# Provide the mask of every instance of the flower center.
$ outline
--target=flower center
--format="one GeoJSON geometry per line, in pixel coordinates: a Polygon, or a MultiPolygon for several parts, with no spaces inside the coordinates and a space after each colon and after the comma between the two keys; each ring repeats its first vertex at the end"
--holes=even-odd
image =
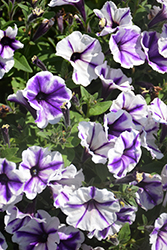
{"type": "Polygon", "coordinates": [[[10,38],[5,36],[1,39],[1,42],[2,46],[11,45],[11,41],[12,42],[10,38]]]}
{"type": "Polygon", "coordinates": [[[5,175],[7,174],[2,173],[4,174],[0,174],[0,181],[1,185],[5,185],[8,181],[9,180],[7,176],[5,175]]]}
{"type": "Polygon", "coordinates": [[[48,234],[47,233],[43,233],[42,235],[41,233],[40,240],[38,240],[42,243],[43,243],[47,242],[48,234]]]}
{"type": "Polygon", "coordinates": [[[76,52],[74,53],[73,53],[70,59],[70,60],[74,62],[79,59],[81,58],[81,54],[77,52],[76,52]]]}
{"type": "Polygon", "coordinates": [[[45,93],[41,92],[40,91],[36,97],[36,98],[39,103],[41,100],[45,100],[47,95],[45,93]]]}
{"type": "Polygon", "coordinates": [[[38,175],[39,171],[38,167],[37,166],[33,166],[30,170],[30,172],[32,176],[32,177],[36,177],[38,175]]]}
{"type": "Polygon", "coordinates": [[[115,27],[119,26],[119,23],[113,21],[112,26],[112,28],[117,28],[115,27]]]}

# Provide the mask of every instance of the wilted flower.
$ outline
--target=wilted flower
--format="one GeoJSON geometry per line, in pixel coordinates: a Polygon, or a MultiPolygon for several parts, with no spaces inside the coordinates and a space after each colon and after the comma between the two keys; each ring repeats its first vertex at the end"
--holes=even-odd
{"type": "Polygon", "coordinates": [[[0,55],[0,80],[4,75],[5,73],[9,72],[9,71],[14,65],[14,61],[13,57],[12,57],[8,59],[3,59],[0,55]]]}
{"type": "Polygon", "coordinates": [[[121,27],[128,27],[132,26],[132,17],[130,12],[130,8],[117,8],[113,1],[106,1],[104,5],[101,10],[95,9],[93,10],[96,16],[100,19],[99,24],[99,25],[102,30],[102,31],[96,34],[99,36],[103,36],[114,32],[121,27]]]}
{"type": "Polygon", "coordinates": [[[55,250],[57,249],[57,245],[60,241],[58,233],[59,219],[56,217],[51,217],[46,211],[42,210],[38,210],[36,216],[37,218],[46,220],[43,222],[39,222],[35,219],[31,219],[28,223],[15,232],[12,238],[12,241],[17,243],[19,245],[19,249],[22,250],[29,250],[31,245],[31,249],[42,249],[55,250]]]}
{"type": "Polygon", "coordinates": [[[17,35],[18,29],[16,25],[16,23],[13,30],[11,27],[9,27],[4,31],[0,30],[0,56],[4,59],[8,59],[12,57],[13,57],[14,53],[15,50],[24,47],[24,44],[23,44],[19,41],[15,39],[16,35],[17,35]]]}
{"type": "Polygon", "coordinates": [[[90,187],[82,187],[75,191],[70,195],[69,200],[61,209],[67,216],[66,220],[68,224],[80,229],[88,231],[92,231],[96,229],[98,230],[102,230],[112,224],[117,218],[116,213],[120,210],[120,206],[118,200],[114,198],[114,194],[106,189],[101,190],[92,186],[90,187]]]}
{"type": "Polygon", "coordinates": [[[150,235],[150,238],[151,250],[166,250],[167,248],[167,213],[163,213],[155,220],[154,227],[154,228],[150,235]]]}
{"type": "Polygon", "coordinates": [[[165,6],[165,4],[163,4],[161,9],[159,9],[158,13],[156,9],[157,14],[156,12],[156,14],[150,22],[148,23],[148,27],[150,28],[159,23],[160,22],[166,21],[167,17],[167,2],[165,6]]]}
{"type": "Polygon", "coordinates": [[[33,9],[32,12],[28,17],[27,23],[31,22],[37,18],[42,16],[44,12],[45,11],[41,8],[36,7],[36,8],[33,9]]]}
{"type": "Polygon", "coordinates": [[[27,83],[27,87],[23,90],[23,95],[28,101],[32,108],[34,108],[37,112],[37,118],[35,122],[37,122],[38,127],[43,128],[44,128],[49,124],[47,123],[56,124],[60,120],[63,115],[61,108],[61,106],[64,102],[68,102],[71,98],[72,94],[71,90],[67,88],[64,81],[61,77],[52,75],[53,74],[47,71],[43,71],[36,74],[36,75],[29,79],[27,83]]]}
{"type": "Polygon", "coordinates": [[[133,68],[133,66],[137,66],[145,63],[145,55],[143,51],[141,50],[140,37],[140,29],[136,26],[131,27],[133,28],[120,28],[116,33],[111,35],[109,42],[109,46],[112,54],[115,61],[121,64],[122,67],[127,68],[133,68]]]}
{"type": "Polygon", "coordinates": [[[4,124],[1,128],[1,130],[4,141],[5,144],[9,144],[8,145],[10,148],[10,144],[9,131],[9,127],[10,127],[7,123],[5,126],[4,124]]]}
{"type": "Polygon", "coordinates": [[[157,174],[156,174],[152,176],[151,175],[147,173],[143,173],[139,180],[137,181],[132,182],[132,184],[137,186],[139,188],[136,194],[137,203],[144,209],[146,210],[151,209],[162,202],[163,198],[163,191],[162,187],[161,176],[157,174]]]}
{"type": "Polygon", "coordinates": [[[101,50],[101,46],[98,40],[89,36],[85,34],[83,35],[78,31],[74,31],[74,32],[56,44],[56,55],[60,56],[69,61],[73,67],[74,69],[72,77],[73,81],[77,84],[80,84],[84,86],[88,86],[93,79],[97,79],[98,76],[96,75],[95,71],[95,67],[103,63],[104,57],[104,56],[101,50]]]}
{"type": "Polygon", "coordinates": [[[32,63],[39,67],[41,70],[46,71],[47,71],[47,69],[43,62],[35,55],[34,55],[31,60],[32,60],[32,63]]]}
{"type": "Polygon", "coordinates": [[[63,165],[63,162],[61,154],[57,151],[50,152],[47,148],[42,148],[38,146],[33,146],[22,152],[22,161],[19,166],[19,169],[23,176],[25,176],[26,182],[25,181],[24,191],[28,199],[34,199],[38,193],[41,193],[46,187],[49,181],[50,174],[56,173],[57,170],[59,172],[63,165]]]}
{"type": "Polygon", "coordinates": [[[42,36],[46,33],[47,33],[50,28],[54,25],[55,20],[52,16],[52,18],[48,20],[49,19],[44,19],[38,28],[33,36],[32,40],[34,41],[38,39],[38,38],[42,36]]]}

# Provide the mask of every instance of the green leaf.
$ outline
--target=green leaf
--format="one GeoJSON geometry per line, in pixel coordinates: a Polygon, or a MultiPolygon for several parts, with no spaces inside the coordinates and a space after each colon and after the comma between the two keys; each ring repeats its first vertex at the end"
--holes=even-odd
{"type": "Polygon", "coordinates": [[[18,150],[17,148],[5,148],[7,149],[2,150],[4,149],[1,149],[0,157],[3,158],[5,158],[9,161],[16,162],[14,163],[21,162],[22,159],[17,157],[16,154],[18,150]]]}
{"type": "Polygon", "coordinates": [[[129,241],[131,237],[131,233],[129,225],[129,223],[125,223],[123,227],[121,229],[118,235],[118,239],[121,244],[124,244],[129,241]]]}
{"type": "Polygon", "coordinates": [[[110,107],[112,103],[112,101],[106,101],[104,102],[99,102],[95,104],[95,105],[90,108],[87,115],[90,116],[94,116],[102,114],[107,111],[110,107]]]}
{"type": "Polygon", "coordinates": [[[83,86],[80,87],[81,93],[81,97],[82,95],[83,100],[87,102],[90,98],[91,95],[89,93],[83,86]]]}
{"type": "Polygon", "coordinates": [[[31,67],[29,65],[26,58],[25,57],[25,56],[18,52],[16,52],[14,56],[14,60],[15,62],[14,67],[18,70],[22,70],[26,72],[32,73],[33,71],[31,67]]]}

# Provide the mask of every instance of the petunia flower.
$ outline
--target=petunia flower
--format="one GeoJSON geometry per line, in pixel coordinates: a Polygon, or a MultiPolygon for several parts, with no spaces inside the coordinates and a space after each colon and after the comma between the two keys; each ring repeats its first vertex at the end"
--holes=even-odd
{"type": "Polygon", "coordinates": [[[141,43],[146,56],[146,59],[148,63],[152,69],[158,72],[164,74],[166,71],[167,73],[167,58],[165,58],[159,53],[158,46],[158,41],[160,37],[160,34],[155,31],[151,31],[149,32],[145,31],[141,34],[142,40],[141,38],[141,43]]]}
{"type": "Polygon", "coordinates": [[[136,26],[131,27],[133,28],[120,28],[116,33],[111,35],[109,42],[109,45],[114,61],[121,64],[122,67],[127,69],[132,68],[139,65],[144,64],[145,60],[145,55],[141,48],[140,40],[141,38],[140,33],[140,29],[136,26]]]}
{"type": "Polygon", "coordinates": [[[12,162],[8,161],[4,158],[3,160],[1,157],[0,162],[0,209],[3,208],[3,205],[7,205],[12,203],[23,191],[25,179],[25,176],[17,169],[16,168],[16,164],[12,162]]]}
{"type": "Polygon", "coordinates": [[[48,186],[51,188],[54,202],[54,206],[57,208],[64,205],[69,199],[70,192],[71,193],[72,193],[81,186],[83,181],[84,181],[84,176],[82,172],[82,169],[78,171],[77,170],[75,166],[71,164],[72,165],[65,167],[67,168],[62,168],[59,174],[53,173],[50,177],[48,186]]]}
{"type": "Polygon", "coordinates": [[[18,30],[16,23],[13,30],[12,27],[8,27],[5,31],[1,30],[0,31],[0,56],[4,59],[8,59],[12,57],[13,57],[14,53],[15,50],[24,47],[24,44],[23,44],[19,41],[14,38],[16,37],[18,30]]]}
{"type": "Polygon", "coordinates": [[[114,198],[114,194],[106,189],[101,190],[92,186],[88,187],[82,187],[75,191],[70,195],[69,200],[61,209],[67,216],[66,222],[70,225],[80,229],[88,231],[92,231],[96,229],[98,230],[102,230],[111,224],[116,220],[116,212],[120,211],[120,206],[118,200],[114,198]]]}
{"type": "Polygon", "coordinates": [[[94,248],[90,246],[86,245],[88,244],[83,244],[81,247],[82,250],[104,250],[104,248],[100,247],[96,247],[94,248]]]}
{"type": "Polygon", "coordinates": [[[104,117],[104,128],[106,133],[106,137],[107,137],[109,141],[115,141],[119,137],[122,132],[126,131],[131,132],[134,127],[134,124],[133,124],[131,115],[125,110],[124,110],[121,109],[116,112],[110,111],[110,113],[105,114],[104,117]]]}
{"type": "Polygon", "coordinates": [[[136,130],[132,130],[131,132],[126,131],[122,132],[118,138],[116,140],[114,147],[112,148],[108,151],[108,156],[109,160],[107,166],[109,170],[113,174],[115,178],[121,178],[123,177],[135,167],[139,161],[141,157],[142,152],[141,149],[141,143],[140,139],[139,134],[136,130]]]}
{"type": "Polygon", "coordinates": [[[58,122],[60,122],[59,121],[63,115],[61,108],[61,105],[65,102],[69,102],[72,96],[72,94],[71,90],[67,88],[64,81],[61,77],[52,75],[53,74],[47,71],[43,71],[38,73],[34,76],[28,80],[26,88],[22,91],[23,95],[28,101],[31,107],[37,111],[37,119],[34,121],[37,122],[37,126],[40,128],[45,128],[48,124],[49,123],[54,124],[58,122]]]}
{"type": "Polygon", "coordinates": [[[136,207],[124,204],[121,207],[120,211],[116,213],[117,217],[117,220],[109,226],[101,231],[97,230],[95,230],[92,232],[88,233],[87,237],[91,239],[94,236],[100,241],[107,238],[107,237],[115,234],[118,233],[121,228],[125,223],[129,223],[130,225],[135,221],[137,209],[136,207]]]}
{"type": "Polygon", "coordinates": [[[35,219],[31,219],[28,223],[15,232],[12,238],[12,241],[17,243],[19,246],[19,250],[39,249],[55,250],[57,249],[57,245],[60,241],[58,233],[59,219],[56,217],[51,217],[46,211],[42,210],[38,210],[35,218],[44,219],[46,220],[43,222],[39,222],[35,219]]]}
{"type": "Polygon", "coordinates": [[[140,131],[142,128],[146,123],[147,122],[148,110],[147,104],[143,96],[139,94],[135,95],[134,92],[130,91],[126,92],[124,92],[120,93],[116,99],[113,102],[109,110],[115,112],[121,109],[125,110],[131,115],[133,123],[136,129],[140,131]]]}
{"type": "Polygon", "coordinates": [[[79,10],[82,16],[84,21],[86,22],[86,16],[84,4],[84,0],[51,0],[49,4],[48,3],[49,7],[51,7],[65,5],[72,5],[79,10]]]}
{"type": "Polygon", "coordinates": [[[60,170],[63,166],[63,162],[61,154],[57,151],[50,152],[47,148],[42,148],[38,146],[33,146],[22,152],[22,161],[19,166],[19,169],[23,176],[25,176],[26,182],[25,181],[24,191],[28,199],[34,199],[38,193],[40,193],[45,189],[48,184],[50,175],[54,173],[59,173],[60,170]]]}
{"type": "Polygon", "coordinates": [[[154,229],[153,230],[150,234],[150,238],[151,250],[163,250],[167,249],[167,213],[162,213],[155,221],[154,225],[154,229]]]}
{"type": "Polygon", "coordinates": [[[62,57],[70,62],[74,69],[72,77],[73,81],[77,84],[80,84],[84,86],[88,86],[93,79],[97,79],[98,76],[95,72],[95,67],[103,63],[104,57],[104,56],[101,50],[101,46],[98,40],[89,36],[90,35],[83,34],[83,35],[78,31],[74,31],[74,32],[56,44],[56,55],[62,57]]]}
{"type": "Polygon", "coordinates": [[[12,57],[8,59],[3,59],[0,55],[0,79],[2,79],[5,73],[9,72],[12,67],[14,66],[14,61],[13,57],[12,57]]]}
{"type": "Polygon", "coordinates": [[[139,188],[136,194],[136,198],[137,202],[143,209],[147,210],[151,209],[162,202],[163,198],[163,190],[162,186],[161,177],[160,175],[156,174],[152,176],[151,175],[147,173],[143,173],[141,179],[137,181],[132,182],[133,185],[135,185],[139,188]]]}
{"type": "Polygon", "coordinates": [[[102,88],[102,98],[106,99],[113,89],[119,89],[120,91],[124,91],[133,90],[133,86],[129,84],[133,83],[132,82],[132,79],[127,77],[123,73],[121,69],[117,69],[111,68],[107,65],[107,61],[106,61],[101,65],[100,65],[95,68],[95,72],[99,77],[101,80],[103,85],[102,88]]]}
{"type": "Polygon", "coordinates": [[[60,241],[58,245],[57,246],[57,250],[67,250],[71,249],[74,250],[78,250],[83,242],[85,238],[83,233],[78,229],[75,228],[71,226],[60,225],[58,229],[58,234],[60,238],[60,241]]]}
{"type": "Polygon", "coordinates": [[[132,26],[132,17],[130,12],[130,8],[117,8],[113,1],[106,1],[101,10],[97,9],[95,9],[93,10],[96,16],[100,19],[99,24],[100,28],[102,28],[101,32],[97,33],[98,36],[103,36],[114,32],[121,27],[128,27],[132,26]]]}
{"type": "Polygon", "coordinates": [[[158,50],[161,55],[166,58],[167,58],[167,45],[166,47],[167,39],[167,24],[164,24],[162,28],[162,33],[160,34],[160,38],[158,40],[158,50]]]}
{"type": "Polygon", "coordinates": [[[99,123],[82,121],[82,122],[79,123],[78,128],[79,131],[78,136],[81,140],[81,145],[86,148],[87,152],[91,157],[92,155],[92,161],[96,163],[100,163],[105,164],[107,160],[108,151],[114,144],[115,143],[111,141],[111,142],[107,140],[106,134],[101,124],[99,123]]]}
{"type": "Polygon", "coordinates": [[[6,240],[2,233],[0,231],[0,250],[5,250],[9,247],[8,246],[6,242],[6,240]]]}

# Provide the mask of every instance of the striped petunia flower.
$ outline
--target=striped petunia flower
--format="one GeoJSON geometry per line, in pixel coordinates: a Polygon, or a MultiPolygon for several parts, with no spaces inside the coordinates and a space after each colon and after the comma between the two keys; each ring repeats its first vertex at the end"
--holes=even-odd
{"type": "Polygon", "coordinates": [[[128,27],[132,26],[132,17],[130,12],[130,8],[117,8],[113,1],[106,1],[101,10],[97,9],[95,9],[93,10],[96,16],[100,19],[99,24],[100,28],[102,29],[101,32],[97,33],[98,36],[103,36],[114,32],[121,27],[128,27]]]}
{"type": "Polygon", "coordinates": [[[150,234],[150,238],[151,250],[166,250],[167,248],[167,213],[162,213],[155,221],[154,225],[154,229],[153,230],[150,234]]]}
{"type": "Polygon", "coordinates": [[[133,26],[130,28],[121,28],[115,33],[111,35],[109,42],[109,46],[114,60],[118,63],[120,63],[121,67],[129,69],[129,68],[133,68],[133,66],[137,66],[145,63],[145,55],[141,48],[141,44],[140,41],[141,39],[140,30],[137,26],[133,26]]]}
{"type": "Polygon", "coordinates": [[[34,121],[36,122],[38,127],[41,128],[45,128],[48,124],[49,123],[54,124],[58,123],[63,115],[61,108],[64,102],[68,102],[68,107],[70,107],[70,103],[69,102],[72,97],[72,93],[71,90],[66,87],[65,82],[61,77],[52,75],[53,74],[47,71],[43,71],[38,73],[34,76],[28,80],[26,88],[22,91],[23,96],[27,99],[30,105],[37,113],[37,119],[34,121]]]}
{"type": "Polygon", "coordinates": [[[0,79],[3,78],[4,74],[8,72],[9,72],[9,71],[14,65],[14,61],[13,57],[12,57],[8,59],[3,59],[0,55],[0,79]]]}
{"type": "Polygon", "coordinates": [[[117,218],[116,214],[120,209],[119,201],[114,198],[114,194],[106,189],[99,189],[93,186],[88,187],[82,187],[75,191],[70,195],[69,200],[61,209],[67,216],[66,220],[68,224],[77,228],[91,232],[96,229],[98,230],[102,230],[112,224],[117,218]]]}
{"type": "Polygon", "coordinates": [[[90,84],[93,79],[97,79],[98,76],[95,72],[95,67],[103,63],[104,57],[101,46],[98,40],[89,36],[78,31],[75,31],[59,42],[57,43],[56,48],[56,55],[62,57],[70,62],[74,69],[73,73],[72,78],[75,83],[76,84],[80,84],[86,87],[90,84]]]}
{"type": "Polygon", "coordinates": [[[16,49],[23,48],[24,46],[25,45],[20,42],[14,38],[16,37],[18,30],[16,23],[13,29],[11,28],[13,27],[8,27],[5,31],[1,30],[0,31],[0,56],[5,59],[9,59],[9,58],[13,57],[14,53],[16,49]]]}
{"type": "Polygon", "coordinates": [[[4,158],[2,159],[1,157],[0,162],[0,210],[5,205],[11,204],[17,197],[23,193],[23,190],[25,181],[25,177],[21,172],[20,170],[16,169],[16,164],[12,162],[8,161],[4,158]]]}
{"type": "Polygon", "coordinates": [[[32,146],[22,152],[22,161],[19,166],[19,169],[22,174],[25,178],[26,179],[24,187],[24,191],[28,199],[34,199],[38,193],[40,193],[45,189],[49,182],[49,178],[51,174],[55,173],[59,174],[60,171],[63,166],[63,160],[61,155],[58,151],[54,151],[52,152],[47,149],[49,148],[42,148],[38,146],[32,146]]]}
{"type": "Polygon", "coordinates": [[[9,247],[8,246],[6,242],[6,240],[2,233],[0,231],[0,248],[1,250],[5,250],[9,247]]]}
{"type": "Polygon", "coordinates": [[[12,241],[17,243],[19,246],[19,250],[40,249],[55,250],[57,249],[57,245],[60,241],[60,239],[58,233],[58,227],[60,223],[58,218],[56,217],[51,217],[46,211],[42,210],[38,210],[36,214],[36,218],[39,219],[43,220],[43,222],[40,222],[34,219],[32,219],[25,225],[15,232],[12,238],[12,241]]]}

